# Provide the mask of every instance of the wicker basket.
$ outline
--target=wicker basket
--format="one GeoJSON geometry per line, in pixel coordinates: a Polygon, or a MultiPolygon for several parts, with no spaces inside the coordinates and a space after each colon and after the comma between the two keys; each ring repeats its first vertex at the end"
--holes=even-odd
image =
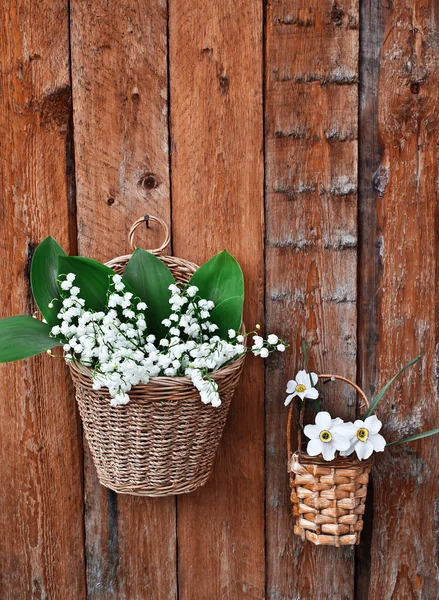
{"type": "MultiPolygon", "coordinates": [[[[130,402],[126,405],[111,407],[109,392],[92,390],[91,370],[76,362],[70,363],[70,370],[75,386],[77,400],[85,434],[101,484],[119,493],[147,496],[163,496],[190,492],[205,484],[211,473],[217,449],[223,430],[232,397],[241,375],[244,359],[244,355],[211,375],[217,383],[222,403],[218,409],[202,403],[198,392],[188,377],[154,377],[145,385],[136,385],[130,393],[130,402]]],[[[198,266],[183,259],[167,256],[159,256],[160,260],[170,269],[177,281],[187,282],[198,266]]],[[[134,249],[134,232],[142,223],[157,222],[164,228],[166,235],[165,243],[152,253],[158,255],[170,243],[167,225],[160,219],[151,216],[136,220],[130,232],[130,245],[134,249]]],[[[105,263],[121,275],[131,255],[126,255],[105,263]]]]}
{"type": "MultiPolygon", "coordinates": [[[[288,416],[287,432],[288,471],[290,475],[291,498],[295,523],[294,532],[304,540],[306,539],[317,545],[328,545],[337,546],[358,544],[363,526],[363,518],[369,478],[372,465],[372,458],[362,461],[349,457],[338,457],[329,462],[320,457],[312,457],[302,450],[302,433],[304,410],[300,411],[300,426],[298,430],[298,450],[293,452],[292,445],[293,407],[291,403],[288,416]]],[[[363,391],[356,384],[341,376],[324,374],[319,376],[319,379],[335,379],[343,381],[354,387],[361,396],[365,406],[370,406],[363,391]]]]}

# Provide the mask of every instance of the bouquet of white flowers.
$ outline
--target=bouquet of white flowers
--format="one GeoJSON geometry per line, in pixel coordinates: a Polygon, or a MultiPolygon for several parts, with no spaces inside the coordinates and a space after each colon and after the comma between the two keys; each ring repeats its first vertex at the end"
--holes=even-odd
{"type": "Polygon", "coordinates": [[[387,443],[381,432],[382,423],[374,413],[379,403],[393,382],[409,367],[419,361],[420,355],[409,362],[392,378],[370,402],[358,385],[342,376],[328,374],[318,375],[309,369],[306,347],[302,341],[302,347],[307,369],[299,371],[294,379],[287,382],[285,405],[290,405],[287,428],[288,467],[295,520],[294,533],[318,545],[349,545],[359,543],[362,528],[368,482],[374,452],[383,452],[387,447],[416,440],[439,433],[439,428],[387,443]],[[334,418],[329,412],[321,410],[317,385],[320,380],[326,383],[340,379],[355,388],[362,400],[361,410],[362,418],[346,422],[338,416],[334,418]],[[295,397],[300,401],[297,450],[293,450],[292,438],[293,420],[293,401],[295,397]],[[303,425],[307,400],[313,402],[316,413],[314,423],[303,425]],[[308,440],[304,450],[302,440],[302,433],[308,440]]]}
{"type": "Polygon", "coordinates": [[[86,434],[101,482],[117,491],[153,495],[185,492],[203,484],[210,473],[230,402],[240,377],[244,356],[248,351],[265,359],[272,351],[284,351],[287,344],[272,334],[265,339],[259,335],[259,327],[247,334],[242,323],[244,293],[244,278],[238,263],[225,249],[200,267],[182,259],[163,256],[134,247],[133,238],[135,229],[143,223],[159,222],[166,231],[166,245],[169,240],[167,225],[159,219],[150,216],[137,220],[129,235],[134,254],[116,258],[105,265],[88,258],[68,256],[52,237],[47,238],[36,248],[31,265],[32,290],[43,320],[22,315],[0,320],[0,362],[19,360],[47,350],[53,357],[52,347],[61,346],[75,383],[78,403],[86,434]],[[247,345],[248,336],[253,336],[252,344],[247,345]]]}

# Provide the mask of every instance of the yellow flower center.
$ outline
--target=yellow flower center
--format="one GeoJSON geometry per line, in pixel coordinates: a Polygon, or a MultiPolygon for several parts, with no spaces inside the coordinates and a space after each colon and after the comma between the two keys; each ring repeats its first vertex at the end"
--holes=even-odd
{"type": "Polygon", "coordinates": [[[357,437],[359,441],[366,442],[369,436],[369,431],[365,428],[359,428],[357,432],[357,437]]]}
{"type": "Polygon", "coordinates": [[[296,392],[301,393],[305,391],[306,391],[306,386],[302,384],[298,384],[296,387],[296,392]]]}
{"type": "Polygon", "coordinates": [[[319,437],[321,441],[325,443],[329,443],[332,439],[332,436],[330,432],[326,430],[322,430],[324,431],[321,431],[319,437]]]}

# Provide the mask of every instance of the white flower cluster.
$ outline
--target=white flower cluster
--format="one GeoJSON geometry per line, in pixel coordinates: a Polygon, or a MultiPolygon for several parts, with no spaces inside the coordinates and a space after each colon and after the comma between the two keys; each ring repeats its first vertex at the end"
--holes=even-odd
{"type": "MultiPolygon", "coordinates": [[[[379,434],[382,424],[375,415],[367,417],[364,421],[358,419],[354,422],[345,422],[339,417],[333,419],[327,411],[321,411],[316,414],[315,424],[304,426],[304,433],[310,440],[307,445],[307,452],[311,457],[321,454],[326,462],[334,459],[336,451],[339,451],[341,456],[350,456],[354,451],[360,460],[369,458],[374,451],[380,452],[385,450],[386,442],[383,436],[379,434]]],[[[303,401],[306,397],[315,401],[320,393],[314,388],[318,381],[318,376],[314,373],[308,373],[304,370],[297,372],[295,380],[290,380],[287,385],[287,390],[288,395],[285,401],[285,405],[289,404],[296,395],[303,401]]]]}
{"type": "Polygon", "coordinates": [[[275,349],[280,352],[284,352],[286,348],[285,343],[281,340],[279,340],[278,336],[274,334],[269,334],[266,341],[261,335],[253,335],[253,344],[251,350],[255,356],[259,356],[262,358],[267,358],[270,353],[275,349]]]}
{"type": "Polygon", "coordinates": [[[80,289],[74,285],[75,275],[70,272],[59,284],[63,291],[62,306],[58,315],[61,324],[52,328],[51,335],[62,341],[66,360],[75,360],[93,368],[93,389],[108,388],[114,406],[130,402],[128,392],[138,383],[147,384],[150,377],[165,376],[189,376],[199,392],[203,403],[218,407],[221,403],[217,383],[208,375],[245,352],[244,337],[229,329],[229,341],[222,340],[215,333],[219,326],[208,321],[215,303],[197,297],[198,287],[185,285],[182,289],[173,283],[169,288],[171,292],[170,303],[172,313],[162,323],[168,331],[165,337],[157,341],[154,335],[148,335],[145,314],[146,304],[127,291],[121,276],[115,274],[112,279],[107,300],[107,310],[96,312],[86,309],[85,300],[80,297],[80,289]]]}
{"type": "Polygon", "coordinates": [[[306,425],[303,432],[310,440],[307,446],[307,451],[310,456],[316,456],[321,454],[326,461],[334,460],[336,450],[339,451],[341,456],[350,456],[354,451],[360,460],[369,458],[374,451],[383,452],[386,445],[384,437],[379,432],[382,424],[375,415],[370,416],[364,420],[357,420],[353,423],[344,421],[340,418],[332,419],[328,412],[322,411],[316,414],[315,425],[306,425]]]}

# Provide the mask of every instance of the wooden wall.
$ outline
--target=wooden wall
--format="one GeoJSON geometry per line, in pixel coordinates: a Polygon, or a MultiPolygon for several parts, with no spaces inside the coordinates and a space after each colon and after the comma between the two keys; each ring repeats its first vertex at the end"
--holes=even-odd
{"type": "MultiPolygon", "coordinates": [[[[241,262],[246,280],[245,320],[250,326],[258,322],[292,341],[291,350],[264,363],[249,357],[241,385],[233,403],[212,478],[204,488],[189,496],[149,499],[118,495],[100,486],[80,426],[71,385],[62,362],[44,356],[0,367],[0,597],[5,600],[306,600],[437,599],[439,592],[437,573],[438,440],[430,439],[393,450],[378,459],[369,496],[366,530],[359,548],[316,548],[293,536],[285,455],[284,385],[301,365],[300,338],[305,335],[316,369],[339,373],[357,380],[370,395],[419,351],[423,360],[393,387],[380,409],[389,439],[439,425],[437,345],[438,218],[439,8],[436,0],[377,1],[255,0],[92,0],[3,1],[0,42],[0,114],[1,316],[36,310],[29,290],[29,266],[36,244],[49,233],[72,252],[103,260],[128,252],[127,235],[131,222],[148,211],[171,223],[174,253],[199,263],[226,246],[241,262]]],[[[336,386],[326,400],[345,417],[355,414],[355,398],[348,389],[336,386]]],[[[160,235],[152,229],[141,241],[146,248],[159,244],[160,235]]]]}

